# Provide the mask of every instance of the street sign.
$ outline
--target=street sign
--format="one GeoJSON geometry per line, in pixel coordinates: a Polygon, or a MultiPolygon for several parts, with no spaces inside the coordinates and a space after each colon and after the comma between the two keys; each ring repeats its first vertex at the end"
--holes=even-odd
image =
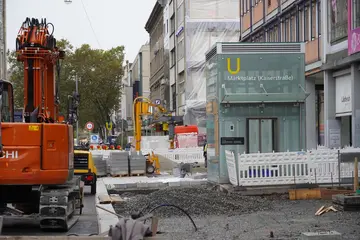
{"type": "Polygon", "coordinates": [[[100,139],[99,140],[99,135],[97,134],[92,134],[90,137],[90,143],[93,144],[98,144],[100,139]]]}
{"type": "Polygon", "coordinates": [[[87,122],[86,125],[86,129],[90,131],[94,129],[94,124],[91,122],[87,122]]]}
{"type": "Polygon", "coordinates": [[[161,104],[161,100],[160,99],[156,99],[155,102],[156,105],[160,105],[161,104]]]}

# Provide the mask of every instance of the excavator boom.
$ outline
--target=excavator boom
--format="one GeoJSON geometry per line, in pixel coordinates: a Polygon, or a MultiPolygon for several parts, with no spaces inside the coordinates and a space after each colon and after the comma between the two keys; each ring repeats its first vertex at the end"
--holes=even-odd
{"type": "Polygon", "coordinates": [[[59,50],[56,44],[56,39],[53,37],[54,27],[53,23],[47,23],[45,18],[40,20],[27,18],[23,23],[16,39],[16,48],[18,60],[24,62],[24,96],[25,122],[56,122],[59,112],[58,88],[55,84],[55,72],[59,73],[59,60],[64,59],[65,55],[64,51],[59,50]],[[52,26],[52,32],[49,31],[49,26],[52,26]]]}

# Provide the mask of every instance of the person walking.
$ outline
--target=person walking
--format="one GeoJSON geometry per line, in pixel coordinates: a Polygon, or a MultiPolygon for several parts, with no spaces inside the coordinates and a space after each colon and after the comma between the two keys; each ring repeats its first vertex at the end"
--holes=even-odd
{"type": "Polygon", "coordinates": [[[208,145],[206,139],[203,147],[203,154],[205,162],[205,168],[207,168],[207,149],[208,145]]]}

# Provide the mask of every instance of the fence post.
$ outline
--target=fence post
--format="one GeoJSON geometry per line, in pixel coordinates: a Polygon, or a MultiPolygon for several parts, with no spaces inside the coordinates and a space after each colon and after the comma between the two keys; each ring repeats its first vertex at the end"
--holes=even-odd
{"type": "Polygon", "coordinates": [[[355,157],[354,166],[354,190],[356,193],[359,187],[358,171],[358,159],[359,158],[355,157]]]}

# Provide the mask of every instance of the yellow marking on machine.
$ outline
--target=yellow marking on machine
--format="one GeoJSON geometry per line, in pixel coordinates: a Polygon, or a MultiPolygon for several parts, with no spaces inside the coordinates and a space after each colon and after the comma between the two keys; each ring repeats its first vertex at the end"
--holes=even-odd
{"type": "Polygon", "coordinates": [[[30,125],[28,128],[29,131],[39,131],[39,126],[34,125],[30,125]]]}

